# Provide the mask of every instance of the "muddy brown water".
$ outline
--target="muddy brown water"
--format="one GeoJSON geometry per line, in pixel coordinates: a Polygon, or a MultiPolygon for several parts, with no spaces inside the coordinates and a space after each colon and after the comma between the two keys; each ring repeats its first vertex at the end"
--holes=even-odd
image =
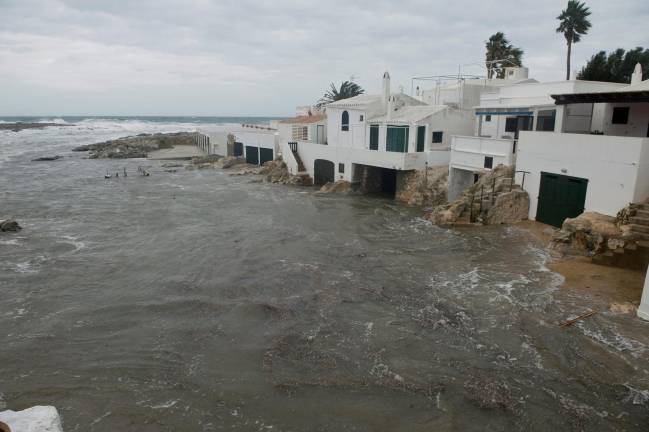
{"type": "Polygon", "coordinates": [[[124,133],[120,128],[105,125],[98,130],[75,127],[30,132],[22,136],[0,132],[0,207],[2,214],[17,217],[25,230],[0,236],[0,407],[17,410],[38,404],[58,407],[67,431],[207,431],[230,430],[318,431],[649,430],[648,325],[630,316],[602,312],[564,331],[556,324],[596,305],[586,294],[556,289],[562,278],[543,267],[547,256],[527,232],[510,226],[455,230],[438,228],[419,218],[420,211],[374,197],[317,196],[311,189],[253,183],[248,176],[233,177],[220,170],[165,172],[161,162],[86,160],[68,151],[71,147],[124,133]],[[28,162],[46,150],[66,156],[56,162],[28,162]],[[105,181],[102,174],[125,167],[132,176],[105,181]],[[151,165],[151,177],[136,176],[138,165],[151,165]]]}

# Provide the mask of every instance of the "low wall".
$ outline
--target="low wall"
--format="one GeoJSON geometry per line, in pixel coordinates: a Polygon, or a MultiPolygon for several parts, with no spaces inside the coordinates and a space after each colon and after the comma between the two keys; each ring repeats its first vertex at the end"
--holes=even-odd
{"type": "MultiPolygon", "coordinates": [[[[632,202],[638,202],[649,198],[649,139],[612,136],[542,132],[522,132],[519,141],[516,170],[529,172],[525,177],[524,189],[530,194],[530,219],[535,219],[541,176],[541,172],[545,172],[588,179],[585,207],[585,212],[596,212],[611,216],[615,216],[619,210],[632,202]]],[[[517,173],[516,181],[519,185],[522,180],[522,173],[517,173]]]]}

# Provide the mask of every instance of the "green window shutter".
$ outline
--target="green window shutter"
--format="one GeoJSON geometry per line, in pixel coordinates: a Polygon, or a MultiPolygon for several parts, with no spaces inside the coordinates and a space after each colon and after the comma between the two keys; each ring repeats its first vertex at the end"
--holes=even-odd
{"type": "Polygon", "coordinates": [[[417,130],[417,146],[416,151],[419,152],[424,152],[425,148],[425,133],[426,127],[424,126],[419,126],[417,130]]]}
{"type": "Polygon", "coordinates": [[[370,128],[370,147],[369,145],[370,150],[378,150],[379,138],[379,126],[377,125],[372,125],[370,128]]]}

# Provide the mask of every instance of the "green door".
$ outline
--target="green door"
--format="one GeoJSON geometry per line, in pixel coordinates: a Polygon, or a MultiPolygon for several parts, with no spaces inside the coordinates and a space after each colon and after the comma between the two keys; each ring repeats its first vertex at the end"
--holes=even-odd
{"type": "Polygon", "coordinates": [[[416,151],[419,152],[423,152],[425,148],[425,137],[426,127],[424,126],[419,126],[417,130],[417,142],[416,151]]]}
{"type": "Polygon", "coordinates": [[[259,151],[259,165],[262,165],[266,162],[274,160],[273,159],[273,149],[267,148],[260,148],[259,151]]]}
{"type": "Polygon", "coordinates": [[[379,126],[377,125],[373,125],[371,126],[370,127],[370,144],[369,146],[370,150],[378,150],[379,138],[379,126]]]}
{"type": "Polygon", "coordinates": [[[252,146],[245,146],[246,154],[246,161],[248,164],[257,165],[259,164],[258,147],[252,146]]]}
{"type": "Polygon", "coordinates": [[[563,175],[542,172],[538,200],[536,220],[557,227],[561,227],[566,218],[573,218],[583,213],[584,209],[588,180],[581,178],[571,177],[563,175]]]}

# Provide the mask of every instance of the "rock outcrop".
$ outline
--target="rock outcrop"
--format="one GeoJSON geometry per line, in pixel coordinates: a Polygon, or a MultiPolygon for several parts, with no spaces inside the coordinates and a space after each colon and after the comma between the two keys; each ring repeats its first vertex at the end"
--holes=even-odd
{"type": "Polygon", "coordinates": [[[309,186],[313,184],[311,177],[306,174],[293,175],[289,173],[287,165],[281,157],[265,163],[259,173],[264,176],[264,181],[270,183],[275,183],[300,186],[309,186]]]}
{"type": "Polygon", "coordinates": [[[514,223],[528,218],[529,206],[529,195],[513,182],[514,168],[500,165],[492,170],[482,173],[477,182],[466,190],[452,203],[435,207],[426,217],[434,223],[440,225],[466,224],[477,222],[488,224],[514,223]]]}
{"type": "Polygon", "coordinates": [[[12,432],[63,432],[60,417],[55,407],[51,406],[36,406],[20,411],[15,411],[9,410],[0,412],[0,421],[8,426],[12,432]]]}
{"type": "Polygon", "coordinates": [[[449,166],[441,166],[439,167],[431,167],[426,170],[408,171],[398,174],[397,179],[397,186],[395,196],[395,200],[414,206],[420,206],[433,207],[445,204],[447,203],[448,182],[449,166]]]}
{"type": "Polygon", "coordinates": [[[62,158],[62,156],[58,155],[54,156],[48,156],[32,159],[32,162],[49,161],[54,161],[58,160],[62,158]]]}
{"type": "Polygon", "coordinates": [[[0,232],[16,232],[21,230],[22,229],[18,223],[18,222],[12,219],[0,219],[0,232]]]}
{"type": "Polygon", "coordinates": [[[137,136],[126,137],[94,144],[79,146],[73,149],[73,151],[82,152],[89,151],[91,159],[106,158],[114,159],[137,158],[145,158],[149,152],[156,150],[173,148],[180,145],[194,145],[195,134],[190,132],[179,132],[177,133],[171,133],[141,134],[137,136]]]}
{"type": "Polygon", "coordinates": [[[553,249],[563,253],[584,254],[602,253],[607,251],[609,240],[613,246],[616,241],[622,239],[622,230],[617,226],[615,218],[594,212],[586,212],[575,218],[569,218],[565,220],[560,231],[557,231],[553,236],[550,246],[553,249]]]}
{"type": "Polygon", "coordinates": [[[502,224],[509,224],[522,221],[528,218],[530,202],[528,193],[519,189],[515,189],[509,192],[505,192],[498,195],[493,206],[487,212],[484,222],[489,225],[502,224]]]}

